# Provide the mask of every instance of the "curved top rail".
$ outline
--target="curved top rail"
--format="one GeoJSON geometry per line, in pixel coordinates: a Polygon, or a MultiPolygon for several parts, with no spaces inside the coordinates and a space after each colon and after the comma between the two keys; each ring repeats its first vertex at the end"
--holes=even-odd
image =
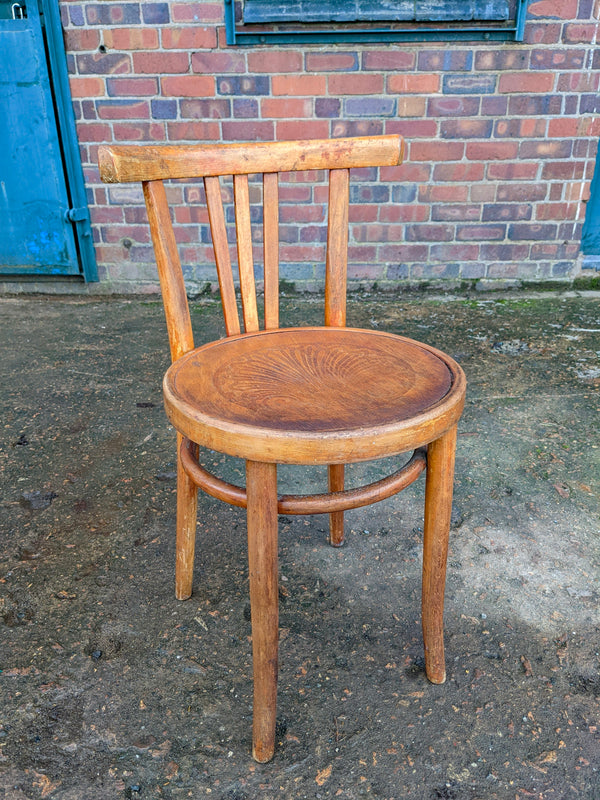
{"type": "Polygon", "coordinates": [[[343,169],[379,166],[395,166],[403,163],[404,141],[400,134],[364,137],[352,137],[327,140],[264,142],[236,144],[158,145],[102,145],[98,154],[101,180],[108,183],[132,182],[205,177],[211,176],[279,172],[321,169],[343,169]]]}

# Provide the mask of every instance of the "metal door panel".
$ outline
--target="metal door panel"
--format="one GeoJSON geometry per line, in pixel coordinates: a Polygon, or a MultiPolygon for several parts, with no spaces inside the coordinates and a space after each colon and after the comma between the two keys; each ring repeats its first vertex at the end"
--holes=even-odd
{"type": "MultiPolygon", "coordinates": [[[[72,223],[67,218],[70,205],[39,14],[36,3],[30,0],[25,19],[0,19],[0,273],[25,274],[79,275],[80,271],[72,223]]],[[[5,12],[7,3],[1,2],[5,12]]]]}

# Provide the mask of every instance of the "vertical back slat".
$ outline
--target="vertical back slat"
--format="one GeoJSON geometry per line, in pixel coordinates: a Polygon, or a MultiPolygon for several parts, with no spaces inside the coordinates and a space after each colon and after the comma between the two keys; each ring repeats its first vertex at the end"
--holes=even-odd
{"type": "Polygon", "coordinates": [[[279,328],[279,214],[278,173],[264,173],[263,178],[263,237],[265,328],[266,330],[279,328]]]}
{"type": "Polygon", "coordinates": [[[172,361],[176,360],[194,347],[192,328],[184,282],[164,185],[162,180],[143,182],[143,188],[163,299],[172,361]]]}
{"type": "Polygon", "coordinates": [[[346,299],[348,232],[349,178],[349,169],[334,169],[330,171],[329,182],[329,199],[325,294],[325,326],[344,326],[346,321],[346,299]]]}
{"type": "Polygon", "coordinates": [[[228,336],[240,333],[240,329],[231,264],[219,179],[218,177],[206,177],[204,181],[209,219],[224,315],[226,332],[228,336]]]}
{"type": "Polygon", "coordinates": [[[252,239],[248,179],[246,174],[234,175],[234,197],[239,274],[245,332],[259,331],[252,247],[252,239]]]}

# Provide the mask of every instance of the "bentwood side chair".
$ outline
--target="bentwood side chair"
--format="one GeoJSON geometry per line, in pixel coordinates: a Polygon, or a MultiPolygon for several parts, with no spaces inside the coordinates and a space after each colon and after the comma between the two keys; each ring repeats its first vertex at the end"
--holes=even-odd
{"type": "Polygon", "coordinates": [[[426,471],[422,588],[422,622],[427,677],[434,683],[444,683],[443,604],[453,482],[456,427],[464,405],[466,382],[462,368],[448,356],[428,345],[385,332],[346,328],[346,287],[350,169],[399,165],[402,161],[403,139],[395,135],[340,139],[240,144],[203,144],[188,146],[104,146],[99,153],[101,178],[106,182],[142,182],[165,307],[172,361],[163,381],[166,414],[178,432],[176,595],[180,600],[191,596],[197,508],[197,487],[228,503],[247,508],[247,521],[254,681],[253,756],[262,763],[274,754],[278,657],[278,515],[329,513],[331,545],[343,544],[343,512],[393,496],[426,471]],[[280,173],[329,171],[324,327],[279,327],[279,195],[280,173]],[[163,180],[203,179],[227,337],[195,349],[182,272],[163,180]],[[277,495],[277,465],[281,463],[328,466],[328,492],[305,496],[277,495]],[[262,224],[264,283],[264,330],[260,330],[254,273],[249,176],[262,174],[262,224]],[[405,465],[386,478],[357,489],[344,489],[344,464],[398,455],[414,451],[405,465]],[[246,487],[235,486],[208,472],[199,462],[199,446],[242,458],[246,463],[246,487]],[[237,257],[244,331],[239,322],[220,176],[232,176],[237,257]]]}

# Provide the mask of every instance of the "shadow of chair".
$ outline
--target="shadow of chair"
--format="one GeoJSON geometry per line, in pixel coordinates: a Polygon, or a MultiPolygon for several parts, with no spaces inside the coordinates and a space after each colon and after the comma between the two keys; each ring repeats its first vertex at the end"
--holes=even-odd
{"type": "Polygon", "coordinates": [[[385,499],[407,487],[426,469],[422,588],[422,622],[427,677],[434,683],[444,682],[443,605],[457,425],[464,403],[466,383],[462,369],[448,356],[430,346],[392,334],[346,327],[346,298],[350,169],[395,166],[402,162],[403,140],[394,135],[343,139],[221,145],[165,146],[104,146],[99,153],[101,178],[107,182],[142,182],[164,302],[172,360],[163,382],[166,414],[178,432],[176,595],[181,600],[191,596],[197,508],[197,487],[230,504],[247,508],[247,519],[254,681],[253,758],[264,763],[274,754],[278,653],[278,574],[277,515],[329,513],[331,544],[338,546],[344,541],[344,511],[385,499]],[[328,197],[324,327],[279,327],[279,217],[281,173],[328,170],[328,197]],[[225,320],[226,338],[194,349],[190,315],[164,181],[202,178],[225,320]],[[277,464],[328,465],[329,484],[327,493],[303,496],[277,495],[277,464]],[[344,489],[344,465],[401,454],[414,451],[406,464],[390,476],[357,489],[344,489]],[[237,487],[208,472],[199,462],[199,446],[242,458],[246,463],[246,487],[237,487]],[[261,194],[264,285],[264,328],[260,330],[256,290],[250,195],[261,194]],[[231,176],[243,327],[241,331],[221,182],[222,176],[231,176]],[[249,175],[262,175],[262,182],[249,182],[249,175]]]}

